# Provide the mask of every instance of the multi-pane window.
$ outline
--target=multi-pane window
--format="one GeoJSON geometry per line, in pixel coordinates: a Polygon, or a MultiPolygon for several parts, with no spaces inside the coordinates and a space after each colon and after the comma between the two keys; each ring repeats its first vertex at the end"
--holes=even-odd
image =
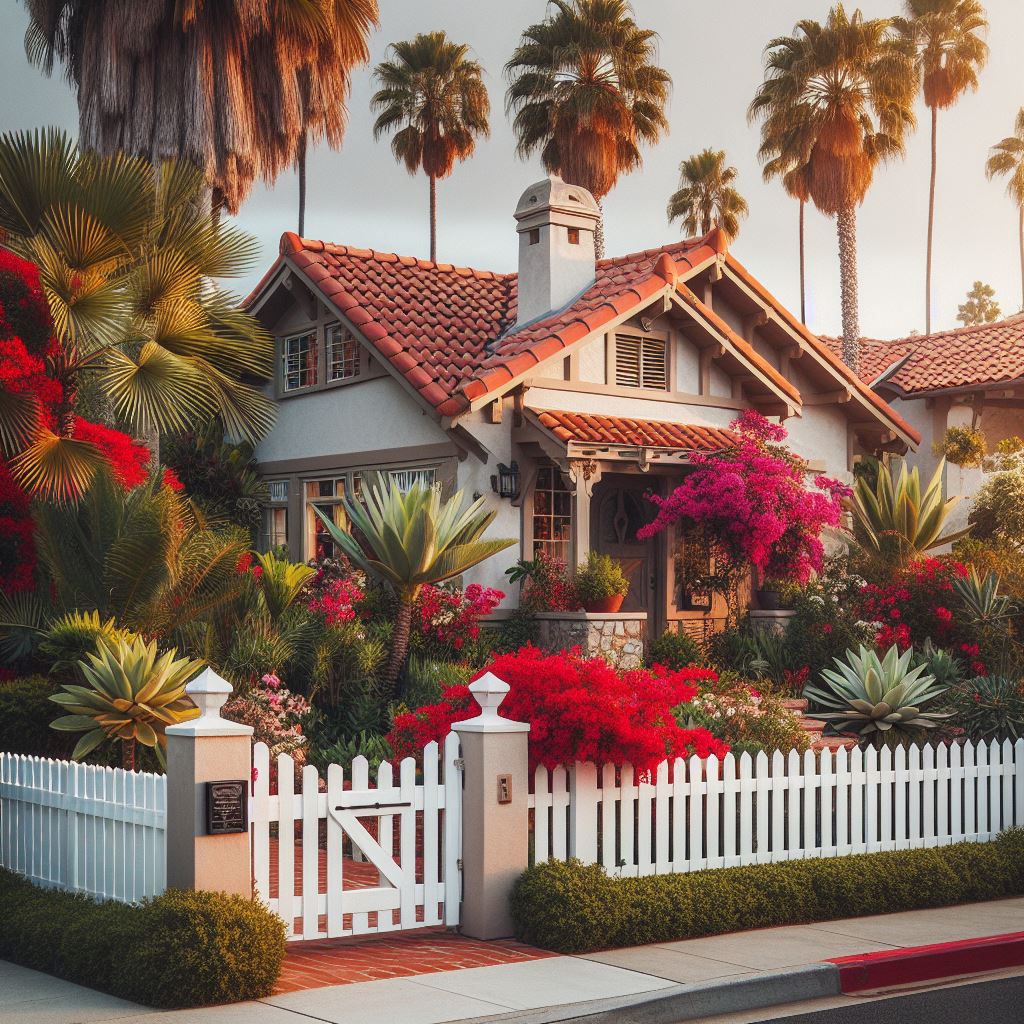
{"type": "Polygon", "coordinates": [[[285,392],[313,386],[317,383],[318,356],[317,351],[317,336],[315,331],[288,338],[283,341],[283,384],[285,392]]]}
{"type": "Polygon", "coordinates": [[[620,387],[668,391],[668,370],[667,361],[668,347],[665,339],[638,335],[618,334],[615,339],[615,384],[620,387]]]}
{"type": "Polygon", "coordinates": [[[538,470],[533,497],[533,556],[543,553],[551,559],[569,564],[572,523],[572,497],[558,469],[553,466],[543,466],[538,470]]]}
{"type": "Polygon", "coordinates": [[[326,331],[327,381],[335,381],[353,378],[359,375],[359,361],[360,357],[359,344],[350,331],[341,324],[329,325],[326,331]]]}
{"type": "Polygon", "coordinates": [[[328,528],[317,514],[317,509],[338,527],[345,527],[347,520],[342,502],[346,492],[346,477],[304,481],[306,526],[305,543],[305,555],[307,559],[337,558],[340,552],[328,528]]]}
{"type": "Polygon", "coordinates": [[[424,469],[411,469],[390,471],[390,478],[402,493],[408,493],[417,483],[429,486],[433,484],[435,479],[435,471],[432,467],[424,469]]]}
{"type": "Polygon", "coordinates": [[[263,550],[274,550],[288,545],[288,511],[287,504],[289,493],[289,481],[285,480],[268,481],[268,503],[264,510],[264,526],[261,546],[263,550]]]}

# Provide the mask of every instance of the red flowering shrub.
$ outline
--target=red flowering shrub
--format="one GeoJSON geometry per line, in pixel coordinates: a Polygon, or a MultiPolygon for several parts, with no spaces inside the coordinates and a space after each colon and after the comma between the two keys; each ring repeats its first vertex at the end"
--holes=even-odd
{"type": "Polygon", "coordinates": [[[651,494],[649,499],[659,508],[656,518],[636,534],[640,540],[648,538],[681,520],[703,531],[723,557],[738,572],[747,565],[755,566],[763,577],[804,583],[823,566],[823,547],[820,537],[823,530],[841,522],[841,500],[851,492],[842,483],[819,475],[812,490],[805,485],[805,463],[782,444],[788,432],[750,409],[729,424],[740,436],[735,446],[718,452],[692,454],[690,461],[697,468],[667,497],[651,494]]]}
{"type": "Polygon", "coordinates": [[[28,496],[15,482],[4,460],[0,458],[0,591],[11,595],[33,589],[36,564],[36,553],[33,522],[30,513],[28,496]]]}
{"type": "Polygon", "coordinates": [[[100,450],[111,469],[116,480],[127,489],[131,489],[145,482],[148,477],[148,468],[151,456],[148,448],[124,433],[101,424],[91,423],[79,417],[75,417],[74,435],[76,439],[90,443],[100,450]]]}
{"type": "Polygon", "coordinates": [[[572,578],[568,573],[566,563],[552,558],[542,550],[531,563],[520,563],[530,569],[524,579],[520,608],[529,613],[579,610],[581,606],[572,578]]]}
{"type": "Polygon", "coordinates": [[[354,572],[349,578],[331,578],[309,600],[307,606],[310,611],[321,613],[329,626],[356,619],[356,608],[365,598],[365,577],[360,581],[354,572]]]}
{"type": "MultiPolygon", "coordinates": [[[[579,761],[633,765],[640,772],[648,772],[667,757],[696,755],[701,757],[725,755],[729,747],[702,728],[686,729],[678,725],[672,709],[693,699],[698,691],[697,684],[711,682],[717,677],[710,670],[689,668],[674,672],[658,667],[619,673],[600,658],[585,659],[576,652],[546,654],[530,646],[514,654],[498,655],[487,668],[511,687],[501,707],[503,717],[530,723],[530,763],[551,768],[579,761]]],[[[395,717],[388,739],[398,758],[417,754],[427,742],[443,740],[453,723],[475,716],[478,710],[466,686],[446,688],[441,701],[395,717]]]]}
{"type": "Polygon", "coordinates": [[[450,651],[458,652],[478,639],[480,634],[479,620],[492,612],[506,596],[502,591],[471,584],[463,590],[456,587],[441,587],[428,584],[422,587],[414,607],[413,627],[429,653],[441,656],[450,651]]]}
{"type": "Polygon", "coordinates": [[[176,492],[184,491],[184,485],[174,470],[170,468],[164,468],[162,476],[162,485],[176,492]]]}

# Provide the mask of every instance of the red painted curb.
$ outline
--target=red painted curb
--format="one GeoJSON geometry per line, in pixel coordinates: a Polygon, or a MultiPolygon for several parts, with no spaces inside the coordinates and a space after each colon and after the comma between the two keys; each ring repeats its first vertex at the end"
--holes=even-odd
{"type": "Polygon", "coordinates": [[[826,961],[838,966],[842,991],[848,993],[884,988],[1024,965],[1024,931],[1002,935],[835,958],[826,961]]]}

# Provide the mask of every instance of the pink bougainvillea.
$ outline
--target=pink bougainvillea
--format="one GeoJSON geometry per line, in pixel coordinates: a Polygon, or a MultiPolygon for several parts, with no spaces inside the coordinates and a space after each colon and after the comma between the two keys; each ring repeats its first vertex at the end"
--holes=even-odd
{"type": "Polygon", "coordinates": [[[701,529],[734,565],[751,564],[765,577],[803,583],[822,566],[824,550],[820,538],[824,528],[839,525],[842,511],[841,501],[851,491],[838,481],[822,476],[815,478],[813,489],[806,484],[806,464],[782,444],[788,434],[782,426],[773,424],[759,414],[748,409],[730,425],[739,436],[736,445],[715,453],[696,453],[690,457],[695,470],[668,496],[649,495],[659,510],[654,520],[637,533],[644,540],[680,521],[701,529]]]}
{"type": "Polygon", "coordinates": [[[491,613],[506,596],[502,591],[472,583],[463,590],[453,587],[441,587],[428,584],[422,587],[414,608],[414,626],[428,642],[444,647],[449,646],[458,652],[468,642],[476,641],[481,630],[478,624],[480,618],[491,613]]]}

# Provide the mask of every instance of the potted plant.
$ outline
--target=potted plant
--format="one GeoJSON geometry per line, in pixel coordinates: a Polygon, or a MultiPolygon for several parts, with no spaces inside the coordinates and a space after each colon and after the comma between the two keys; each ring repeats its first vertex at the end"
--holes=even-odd
{"type": "Polygon", "coordinates": [[[629,582],[624,573],[619,562],[606,555],[591,551],[585,564],[578,569],[575,576],[575,590],[585,610],[589,612],[612,613],[619,610],[629,589],[629,582]]]}
{"type": "Polygon", "coordinates": [[[755,590],[755,596],[759,608],[768,611],[776,611],[783,607],[782,595],[784,584],[777,580],[770,578],[765,578],[762,582],[761,588],[755,590]]]}

